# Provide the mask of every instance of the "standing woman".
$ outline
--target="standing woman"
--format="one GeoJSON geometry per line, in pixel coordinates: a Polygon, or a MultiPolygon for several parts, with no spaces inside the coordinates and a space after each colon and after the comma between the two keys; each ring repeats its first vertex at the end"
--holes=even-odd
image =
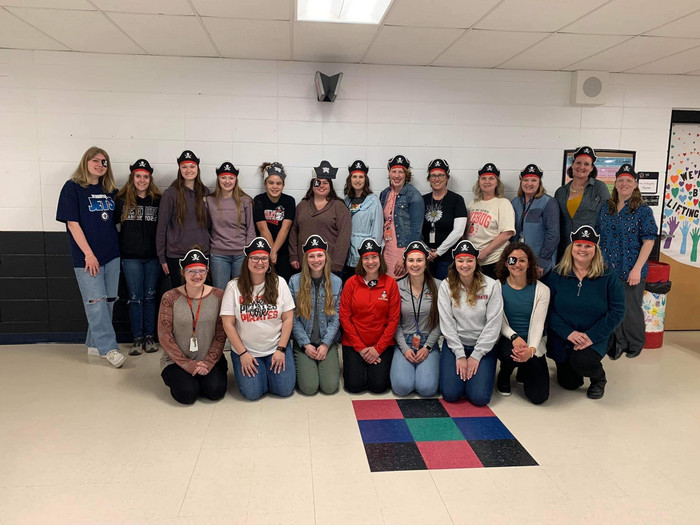
{"type": "Polygon", "coordinates": [[[488,162],[478,171],[479,178],[473,189],[475,198],[467,206],[469,218],[469,227],[467,233],[467,237],[479,253],[478,259],[480,271],[495,280],[496,275],[496,265],[506,245],[515,232],[515,217],[512,205],[504,196],[504,185],[500,178],[500,172],[494,164],[488,162]]]}
{"type": "Polygon", "coordinates": [[[267,392],[283,397],[288,397],[293,393],[296,377],[290,342],[294,313],[294,301],[285,280],[277,276],[270,259],[271,247],[264,237],[257,237],[244,249],[245,259],[239,276],[228,283],[222,303],[221,314],[224,328],[232,346],[231,359],[240,393],[249,400],[256,400],[267,392]]]}
{"type": "Polygon", "coordinates": [[[585,376],[591,378],[587,396],[592,399],[601,399],[605,393],[606,376],[601,362],[606,353],[609,337],[625,316],[625,297],[620,280],[616,274],[605,267],[603,256],[598,245],[599,236],[591,226],[584,225],[570,235],[572,243],[568,245],[560,262],[546,280],[551,296],[548,320],[547,355],[555,361],[557,369],[557,382],[565,389],[574,390],[583,385],[585,376]]]}
{"type": "Polygon", "coordinates": [[[422,229],[422,236],[430,250],[428,260],[430,264],[430,272],[438,279],[443,280],[447,275],[447,269],[451,262],[450,250],[462,237],[467,226],[468,214],[464,199],[461,195],[447,189],[447,184],[450,177],[450,167],[445,159],[435,159],[428,165],[428,175],[427,179],[433,192],[423,195],[425,210],[425,218],[422,229]]]}
{"type": "Polygon", "coordinates": [[[383,222],[382,209],[378,197],[372,192],[368,175],[369,169],[362,160],[356,160],[348,168],[349,174],[346,180],[344,190],[344,201],[351,215],[352,225],[350,246],[348,255],[343,272],[343,282],[355,274],[355,269],[360,258],[358,250],[365,238],[382,239],[383,222]]]}
{"type": "Polygon", "coordinates": [[[438,304],[441,330],[444,337],[440,367],[440,389],[445,400],[453,403],[463,397],[476,406],[483,406],[489,403],[494,387],[497,353],[494,348],[501,330],[503,306],[500,283],[482,273],[477,262],[479,253],[470,241],[460,241],[452,250],[454,261],[449,267],[448,278],[441,283],[438,294],[438,304]]]}
{"type": "Polygon", "coordinates": [[[323,160],[318,167],[313,168],[314,177],[304,198],[298,205],[296,211],[296,219],[292,226],[290,237],[290,258],[293,269],[298,271],[301,267],[301,260],[303,255],[302,242],[313,234],[317,234],[324,238],[329,244],[328,254],[332,262],[332,271],[341,278],[350,245],[352,222],[349,211],[342,200],[336,195],[332,182],[336,175],[338,168],[332,167],[328,161],[323,160]]]}
{"type": "Polygon", "coordinates": [[[271,247],[270,258],[277,274],[288,281],[293,272],[290,262],[288,235],[295,218],[296,203],[292,196],[283,193],[286,175],[283,165],[277,162],[263,163],[260,167],[266,192],[254,197],[253,216],[257,235],[265,238],[271,247]]]}
{"type": "Polygon", "coordinates": [[[139,159],[130,167],[130,173],[127,183],[116,195],[115,221],[122,224],[119,235],[122,267],[129,297],[128,302],[133,342],[128,355],[140,355],[143,350],[149,353],[157,351],[157,347],[154,342],[156,305],[155,301],[158,283],[161,273],[161,267],[158,260],[155,241],[158,217],[158,209],[161,193],[153,181],[153,169],[147,159],[139,159]]]}
{"type": "Polygon", "coordinates": [[[638,188],[638,176],[630,164],[623,164],[617,172],[615,186],[607,206],[601,207],[595,229],[600,232],[602,253],[605,263],[621,280],[626,302],[626,311],[623,321],[615,330],[615,344],[612,350],[611,360],[618,359],[624,352],[628,358],[638,357],[645,345],[645,327],[642,302],[648,269],[648,259],[654,244],[658,230],[650,207],[642,201],[642,196],[638,188]]]}
{"type": "Polygon", "coordinates": [[[201,182],[200,161],[191,150],[184,150],[178,159],[178,171],[176,179],[164,192],[160,203],[156,243],[158,255],[163,270],[170,278],[172,288],[182,285],[178,262],[193,245],[200,246],[206,255],[209,251],[209,236],[205,198],[209,193],[208,188],[201,182]]]}
{"type": "Polygon", "coordinates": [[[158,328],[159,340],[164,351],[161,360],[161,377],[170,390],[172,397],[181,404],[193,404],[200,395],[214,401],[224,397],[227,387],[227,366],[223,351],[226,336],[219,315],[223,294],[222,290],[205,285],[209,261],[201,250],[193,247],[179,262],[184,285],[168,291],[163,295],[159,312],[158,328]]]}
{"type": "Polygon", "coordinates": [[[390,375],[394,338],[400,316],[401,299],[396,281],[388,276],[378,243],[372,239],[365,239],[359,249],[360,258],[356,270],[356,274],[347,281],[342,292],[340,308],[340,319],[343,330],[342,340],[343,348],[343,374],[345,389],[352,393],[358,393],[367,390],[373,393],[383,393],[390,388],[390,375]]]}
{"type": "Polygon", "coordinates": [[[397,282],[401,299],[401,318],[395,334],[395,346],[390,373],[392,389],[396,395],[406,396],[415,390],[420,396],[431,397],[437,393],[439,380],[439,350],[437,346],[440,330],[437,304],[439,281],[433,278],[428,268],[429,248],[420,241],[413,241],[406,249],[403,255],[408,276],[397,282]]]}
{"type": "Polygon", "coordinates": [[[595,224],[600,209],[610,197],[610,193],[606,185],[597,179],[598,170],[594,164],[597,158],[593,149],[587,146],[582,146],[573,153],[573,164],[567,170],[567,175],[573,179],[556,190],[554,197],[560,207],[560,240],[558,248],[559,260],[570,241],[571,234],[582,226],[595,224]]]}
{"type": "Polygon", "coordinates": [[[556,200],[547,195],[542,181],[543,171],[535,164],[528,164],[520,174],[520,184],[517,195],[511,202],[515,215],[516,232],[511,241],[525,243],[530,247],[537,257],[537,276],[539,277],[551,270],[556,260],[557,247],[559,242],[559,207],[556,200]]]}
{"type": "Polygon", "coordinates": [[[340,338],[339,306],[342,280],[331,272],[331,261],[328,253],[328,245],[320,235],[311,235],[303,245],[304,256],[302,261],[301,272],[292,276],[289,286],[296,303],[293,331],[294,341],[293,345],[299,389],[306,395],[314,395],[319,389],[326,394],[332,394],[338,390],[340,373],[337,343],[340,338]]]}
{"type": "Polygon", "coordinates": [[[59,196],[56,220],[65,223],[69,236],[74,271],[84,304],[88,325],[86,343],[88,354],[105,358],[115,367],[121,367],[126,357],[119,353],[112,321],[113,306],[117,298],[119,275],[120,257],[118,236],[113,217],[115,206],[114,198],[117,192],[108,155],[102,148],[92,147],[86,151],[71,178],[64,185],[59,196]]]}
{"type": "Polygon", "coordinates": [[[238,180],[239,171],[231,162],[225,162],[216,170],[217,178],[215,193],[206,198],[207,209],[211,228],[211,240],[210,253],[212,280],[213,286],[223,290],[229,281],[239,275],[244,257],[243,248],[255,238],[255,229],[253,221],[253,200],[239,187],[238,180]]]}
{"type": "Polygon", "coordinates": [[[501,285],[504,308],[501,335],[496,346],[500,363],[500,369],[497,377],[496,386],[498,393],[504,396],[511,396],[510,378],[513,370],[518,367],[518,380],[523,382],[525,396],[534,404],[541,404],[549,398],[549,373],[545,355],[546,350],[543,338],[551,291],[537,279],[537,259],[532,249],[526,243],[516,242],[508,245],[502,254],[497,267],[497,273],[501,285]]]}
{"type": "Polygon", "coordinates": [[[409,160],[404,156],[398,155],[388,161],[387,167],[390,185],[381,192],[380,199],[383,210],[383,230],[384,246],[383,256],[387,266],[387,274],[391,277],[398,278],[404,275],[406,271],[403,264],[403,252],[406,246],[414,241],[420,240],[425,208],[423,198],[417,189],[410,183],[412,178],[409,160]]]}

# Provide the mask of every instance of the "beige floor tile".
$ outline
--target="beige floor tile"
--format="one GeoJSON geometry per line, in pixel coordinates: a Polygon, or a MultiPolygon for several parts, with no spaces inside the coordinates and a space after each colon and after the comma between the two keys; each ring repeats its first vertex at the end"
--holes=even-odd
{"type": "Polygon", "coordinates": [[[373,474],[374,486],[379,498],[383,517],[386,523],[396,524],[405,523],[422,523],[446,524],[451,522],[449,514],[432,477],[428,471],[413,471],[411,472],[385,472],[373,474]]]}
{"type": "Polygon", "coordinates": [[[315,518],[313,510],[305,512],[283,512],[279,513],[253,512],[249,513],[246,522],[249,525],[307,525],[315,523],[315,518]]]}

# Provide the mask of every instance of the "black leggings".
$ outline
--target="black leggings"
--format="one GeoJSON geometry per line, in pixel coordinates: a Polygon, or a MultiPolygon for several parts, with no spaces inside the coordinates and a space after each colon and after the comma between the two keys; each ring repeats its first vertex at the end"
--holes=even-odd
{"type": "Polygon", "coordinates": [[[518,369],[518,381],[522,380],[524,389],[525,396],[534,404],[540,404],[547,400],[549,396],[549,371],[545,356],[538,357],[534,357],[523,363],[519,363],[512,360],[512,344],[506,337],[501,336],[496,346],[500,363],[500,370],[510,377],[514,368],[518,369]]]}
{"type": "Polygon", "coordinates": [[[387,347],[384,352],[380,355],[381,360],[379,364],[369,365],[353,347],[343,345],[343,372],[344,386],[346,390],[352,393],[358,393],[368,390],[373,393],[383,393],[389,390],[390,386],[390,375],[391,363],[394,352],[394,346],[387,347]]]}
{"type": "Polygon", "coordinates": [[[197,375],[193,376],[178,365],[174,363],[164,368],[161,374],[165,384],[169,387],[172,397],[178,402],[182,404],[193,404],[197,399],[201,395],[211,400],[216,401],[224,397],[227,389],[227,372],[228,368],[226,359],[222,356],[207,375],[197,375]]]}
{"type": "Polygon", "coordinates": [[[584,377],[588,377],[594,382],[605,379],[605,372],[601,363],[603,356],[590,347],[575,351],[571,342],[559,336],[549,329],[547,343],[548,355],[555,360],[557,368],[557,381],[564,389],[575,390],[584,384],[584,377]]]}

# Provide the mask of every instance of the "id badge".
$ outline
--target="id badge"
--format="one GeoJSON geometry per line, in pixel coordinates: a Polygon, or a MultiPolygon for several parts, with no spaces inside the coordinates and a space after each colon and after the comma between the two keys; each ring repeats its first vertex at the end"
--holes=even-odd
{"type": "Polygon", "coordinates": [[[416,351],[420,350],[421,339],[419,334],[414,334],[412,340],[412,345],[411,345],[413,350],[416,351]]]}
{"type": "Polygon", "coordinates": [[[525,241],[524,242],[524,237],[521,235],[519,238],[519,242],[524,243],[525,241]]]}
{"type": "Polygon", "coordinates": [[[429,233],[429,243],[431,244],[435,244],[435,231],[433,230],[432,229],[429,233]]]}
{"type": "Polygon", "coordinates": [[[189,351],[193,353],[197,353],[198,351],[198,347],[197,336],[193,335],[190,340],[190,344],[189,351]]]}

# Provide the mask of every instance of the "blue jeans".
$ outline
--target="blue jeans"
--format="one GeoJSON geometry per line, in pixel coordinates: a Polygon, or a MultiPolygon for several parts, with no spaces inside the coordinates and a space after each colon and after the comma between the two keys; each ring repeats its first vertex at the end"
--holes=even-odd
{"type": "Polygon", "coordinates": [[[446,261],[433,261],[429,263],[429,268],[432,276],[436,279],[443,280],[447,278],[449,265],[452,263],[448,260],[446,261]]]}
{"type": "Polygon", "coordinates": [[[210,254],[210,267],[212,282],[214,287],[224,290],[229,281],[239,276],[245,255],[222,255],[210,254]]]}
{"type": "Polygon", "coordinates": [[[406,359],[397,344],[394,350],[394,354],[391,366],[390,375],[392,389],[397,396],[406,396],[415,390],[421,397],[430,397],[435,395],[438,391],[440,356],[440,352],[436,349],[430,352],[426,360],[416,365],[410,362],[406,359]]]}
{"type": "Polygon", "coordinates": [[[134,339],[146,336],[153,336],[155,332],[155,301],[157,286],[161,271],[161,266],[157,258],[149,259],[122,259],[121,264],[128,292],[128,302],[132,336],[134,339]]]}
{"type": "Polygon", "coordinates": [[[234,374],[241,394],[249,400],[256,400],[266,393],[270,392],[281,397],[288,397],[293,393],[296,382],[296,369],[291,344],[288,344],[285,354],[285,370],[279,373],[275,373],[270,370],[272,355],[261,357],[256,357],[258,373],[252,377],[244,376],[241,367],[240,358],[235,351],[231,352],[234,374]]]}
{"type": "Polygon", "coordinates": [[[106,355],[109,351],[118,349],[115,332],[112,324],[113,308],[117,298],[120,269],[120,259],[116,258],[105,265],[99,267],[99,272],[94,278],[83,268],[74,268],[75,274],[84,304],[88,325],[86,341],[86,346],[98,349],[100,355],[106,355]]]}
{"type": "MultiPolygon", "coordinates": [[[[456,372],[456,356],[444,341],[441,354],[440,373],[440,389],[445,400],[449,402],[454,402],[465,396],[474,406],[483,406],[489,404],[494,389],[497,352],[494,348],[486,354],[481,360],[476,374],[469,380],[463,381],[456,372]]],[[[472,353],[473,347],[464,345],[464,349],[467,357],[472,353]]]]}

